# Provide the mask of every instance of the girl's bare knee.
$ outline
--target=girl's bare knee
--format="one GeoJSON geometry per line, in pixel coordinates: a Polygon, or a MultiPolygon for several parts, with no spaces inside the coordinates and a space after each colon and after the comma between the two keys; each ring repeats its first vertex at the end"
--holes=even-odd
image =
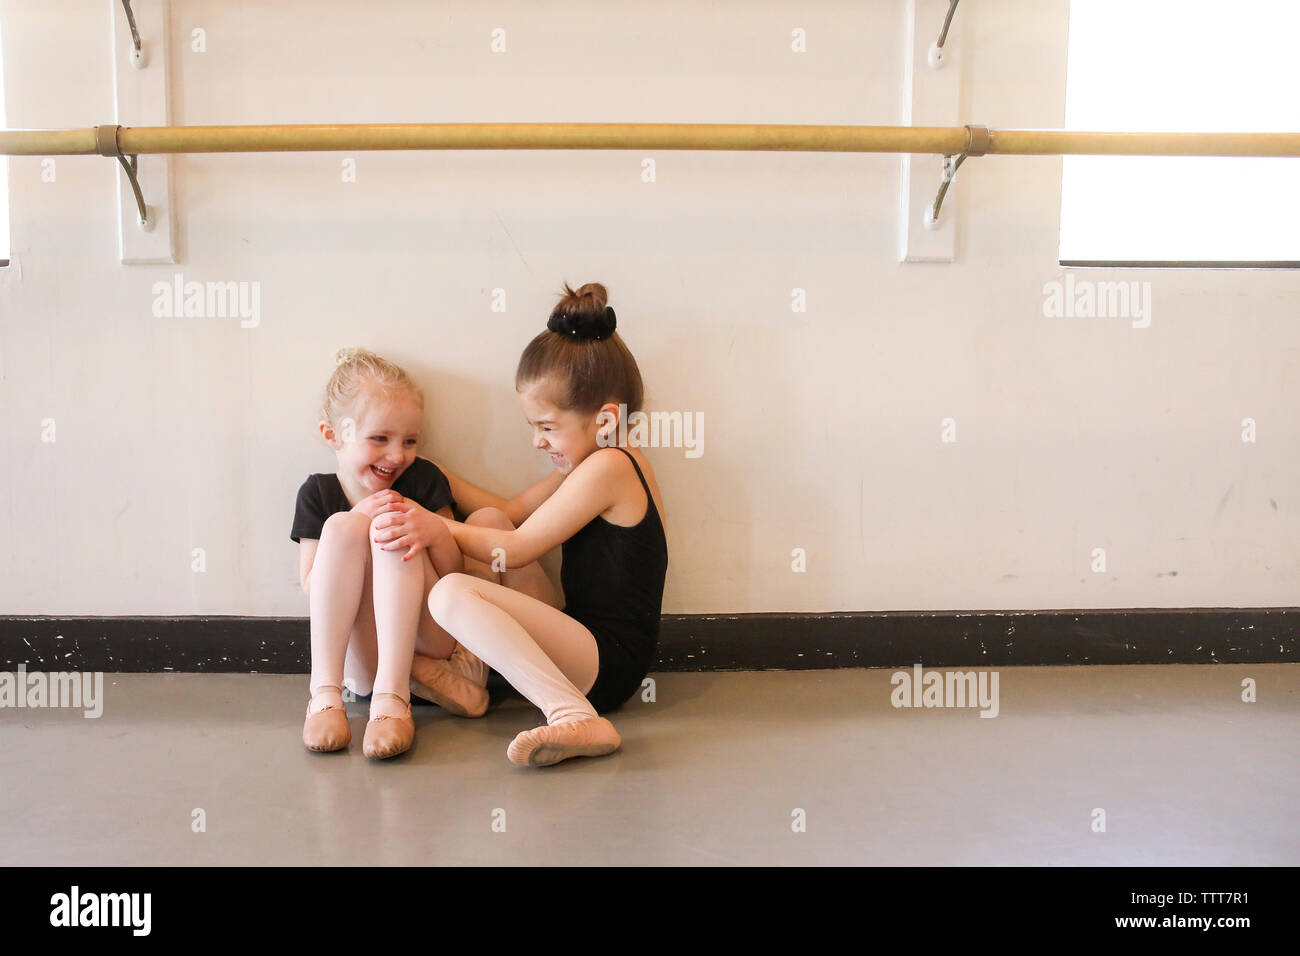
{"type": "Polygon", "coordinates": [[[484,507],[467,516],[465,523],[479,526],[495,528],[502,530],[515,530],[515,527],[508,517],[501,509],[493,507],[484,507]]]}
{"type": "Polygon", "coordinates": [[[321,537],[323,541],[327,532],[333,537],[338,536],[354,537],[358,538],[369,531],[370,518],[363,513],[348,511],[331,514],[325,521],[322,527],[321,537]]]}
{"type": "Polygon", "coordinates": [[[447,628],[447,621],[455,603],[463,598],[468,590],[472,589],[478,579],[468,573],[454,572],[440,578],[430,591],[427,604],[431,615],[440,626],[447,628]]]}

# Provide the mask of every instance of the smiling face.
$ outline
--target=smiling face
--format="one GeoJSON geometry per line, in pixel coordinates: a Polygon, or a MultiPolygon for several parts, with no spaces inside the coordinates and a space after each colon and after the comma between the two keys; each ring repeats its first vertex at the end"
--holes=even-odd
{"type": "Polygon", "coordinates": [[[345,417],[334,430],[322,422],[322,431],[338,455],[338,477],[345,487],[364,497],[389,488],[414,460],[419,439],[422,409],[408,394],[368,390],[359,395],[353,412],[352,428],[345,417]]]}
{"type": "Polygon", "coordinates": [[[600,446],[600,436],[611,431],[616,425],[605,424],[610,420],[600,416],[600,412],[612,412],[617,417],[618,405],[605,405],[597,412],[590,415],[558,408],[551,399],[549,389],[544,381],[523,386],[518,392],[525,416],[533,431],[533,446],[548,455],[555,469],[566,475],[600,446]]]}

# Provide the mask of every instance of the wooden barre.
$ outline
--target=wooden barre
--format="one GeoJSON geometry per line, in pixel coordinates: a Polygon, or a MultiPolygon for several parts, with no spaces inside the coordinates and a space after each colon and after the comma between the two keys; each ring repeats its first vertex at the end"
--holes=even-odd
{"type": "MultiPolygon", "coordinates": [[[[429,124],[120,127],[117,141],[122,155],[142,154],[420,149],[585,149],[789,151],[960,154],[967,149],[970,135],[966,127],[847,126],[734,124],[681,124],[453,123],[429,124]]],[[[1115,155],[1300,157],[1300,132],[1094,132],[1046,129],[989,130],[985,154],[1026,155],[1115,155]]],[[[60,130],[0,130],[0,155],[97,155],[96,127],[60,130]]]]}

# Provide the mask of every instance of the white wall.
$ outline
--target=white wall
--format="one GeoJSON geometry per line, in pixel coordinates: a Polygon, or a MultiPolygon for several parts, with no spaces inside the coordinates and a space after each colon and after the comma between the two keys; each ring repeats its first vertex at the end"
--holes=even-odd
{"type": "MultiPolygon", "coordinates": [[[[944,205],[959,216],[957,264],[901,265],[896,261],[898,154],[657,152],[658,183],[640,183],[641,151],[357,152],[359,182],[340,182],[341,153],[195,154],[174,157],[178,266],[123,266],[116,260],[115,162],[101,157],[59,157],[56,184],[40,182],[40,157],[14,157],[9,172],[16,270],[0,280],[0,614],[306,614],[290,527],[294,492],[306,474],[335,467],[313,426],[335,349],[361,343],[406,366],[430,394],[423,453],[504,494],[545,474],[511,388],[518,352],[541,329],[561,282],[603,281],[647,381],[650,407],[704,413],[704,457],[652,450],[668,509],[671,558],[665,612],[1293,605],[1297,586],[1299,276],[1287,271],[1087,271],[1088,278],[1151,280],[1153,323],[1140,331],[1123,319],[1044,319],[1042,285],[1056,278],[1061,157],[970,159],[944,205]],[[259,281],[262,320],[154,318],[151,285],[180,271],[187,280],[259,281]],[[957,418],[958,443],[939,443],[940,420],[957,418]],[[790,313],[792,288],[807,289],[809,312],[790,313]],[[1240,442],[1240,421],[1258,420],[1259,443],[1240,442]],[[494,287],[507,289],[509,312],[488,311],[494,287]],[[791,573],[793,547],[808,549],[808,573],[791,573]],[[1091,548],[1105,547],[1110,570],[1091,572],[1091,548]],[[190,571],[191,548],[206,549],[207,573],[190,571]],[[57,420],[57,442],[40,442],[42,419],[57,420]]],[[[454,121],[900,123],[902,2],[555,3],[175,2],[172,9],[173,121],[178,125],[454,121]],[[506,27],[509,53],[488,53],[489,30],[506,27]],[[808,30],[809,54],[789,53],[791,27],[808,30]],[[206,30],[207,53],[188,51],[193,28],[206,30]]],[[[64,129],[114,122],[108,1],[1,2],[8,125],[64,129]]],[[[960,5],[966,35],[964,117],[997,128],[1062,127],[1068,3],[986,0],[960,5]]]]}

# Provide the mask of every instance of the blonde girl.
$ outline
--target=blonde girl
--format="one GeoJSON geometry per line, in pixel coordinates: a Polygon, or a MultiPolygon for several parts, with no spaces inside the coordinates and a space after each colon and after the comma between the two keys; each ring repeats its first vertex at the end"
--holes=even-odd
{"type": "Polygon", "coordinates": [[[300,544],[300,583],[309,598],[311,630],[311,681],[302,738],[308,750],[327,752],[346,749],[352,739],[341,695],[345,682],[358,696],[370,696],[370,712],[363,742],[365,756],[380,759],[406,752],[415,738],[410,706],[411,689],[460,716],[480,716],[487,708],[486,667],[434,622],[425,605],[426,596],[441,577],[454,573],[481,574],[498,581],[483,563],[463,558],[443,519],[452,519],[454,499],[447,477],[429,460],[418,456],[424,403],[423,392],[400,367],[364,349],[342,349],[325,391],[318,430],[337,458],[337,472],[310,475],[298,489],[291,539],[300,544]],[[379,520],[389,536],[384,547],[375,539],[379,520]],[[412,678],[413,657],[420,652],[420,671],[412,678]],[[401,526],[393,524],[394,509],[401,509],[401,526]],[[398,529],[400,550],[391,544],[398,529]]]}

